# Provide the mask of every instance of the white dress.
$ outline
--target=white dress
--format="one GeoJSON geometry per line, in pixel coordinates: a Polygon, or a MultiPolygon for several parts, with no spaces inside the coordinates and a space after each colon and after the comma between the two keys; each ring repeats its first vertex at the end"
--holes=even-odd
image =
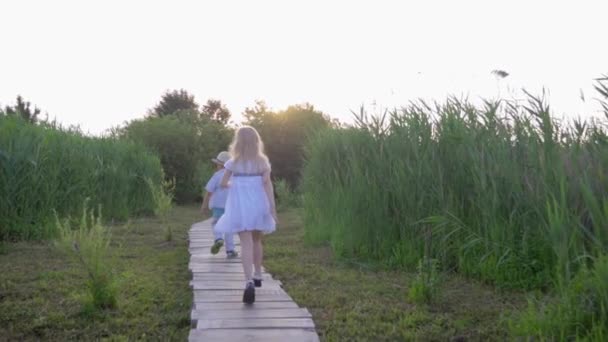
{"type": "Polygon", "coordinates": [[[233,173],[229,183],[228,194],[224,213],[214,227],[215,231],[219,233],[234,233],[257,230],[267,234],[275,231],[276,223],[270,211],[270,204],[264,188],[262,173],[246,172],[251,169],[247,163],[235,162],[231,160],[225,163],[225,168],[233,173]]]}

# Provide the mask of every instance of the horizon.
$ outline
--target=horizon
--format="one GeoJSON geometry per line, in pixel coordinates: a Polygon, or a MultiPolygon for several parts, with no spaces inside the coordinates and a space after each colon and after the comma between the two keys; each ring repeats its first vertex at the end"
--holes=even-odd
{"type": "Polygon", "coordinates": [[[378,1],[373,3],[337,1],[329,3],[318,1],[290,3],[275,1],[248,2],[238,1],[200,3],[193,1],[156,2],[140,1],[85,4],[75,1],[25,1],[0,5],[3,13],[22,14],[6,16],[0,24],[1,40],[13,53],[4,54],[0,67],[0,106],[12,105],[19,94],[63,125],[79,125],[84,132],[97,135],[124,122],[144,117],[166,90],[185,89],[202,105],[210,98],[221,100],[232,113],[232,119],[238,122],[244,109],[263,99],[272,110],[281,110],[290,105],[308,103],[333,118],[350,123],[351,111],[363,105],[372,112],[378,109],[401,107],[418,98],[440,101],[451,95],[477,101],[481,98],[520,97],[522,87],[536,95],[547,89],[547,100],[556,116],[592,118],[600,113],[592,80],[607,73],[608,47],[602,45],[601,17],[608,5],[599,1],[582,1],[575,4],[558,4],[545,0],[531,4],[521,0],[509,2],[470,0],[455,4],[448,1],[429,1],[404,4],[393,1],[378,1]],[[510,75],[499,82],[492,70],[505,70],[510,75]]]}

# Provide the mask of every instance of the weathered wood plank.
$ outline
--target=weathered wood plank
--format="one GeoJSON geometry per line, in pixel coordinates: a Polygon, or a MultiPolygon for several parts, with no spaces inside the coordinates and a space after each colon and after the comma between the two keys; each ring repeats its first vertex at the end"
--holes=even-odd
{"type": "Polygon", "coordinates": [[[311,318],[311,314],[306,309],[300,308],[274,309],[267,309],[261,310],[251,305],[249,309],[240,309],[232,310],[228,309],[224,310],[196,310],[192,312],[192,318],[198,320],[240,319],[267,319],[271,318],[278,319],[307,318],[311,318]]]}
{"type": "Polygon", "coordinates": [[[189,342],[197,342],[199,341],[210,342],[245,341],[250,342],[316,342],[320,341],[314,330],[304,329],[212,329],[208,330],[190,330],[189,342]]]}
{"type": "MultiPolygon", "coordinates": [[[[194,296],[204,297],[205,296],[223,296],[240,295],[244,294],[242,289],[238,290],[231,290],[225,289],[223,290],[216,290],[212,291],[208,290],[193,290],[194,296]]],[[[257,288],[256,291],[256,297],[259,295],[274,295],[287,294],[281,289],[271,289],[257,288]]]]}
{"type": "Polygon", "coordinates": [[[239,329],[256,328],[260,329],[267,328],[274,328],[287,329],[291,328],[308,329],[314,329],[314,324],[312,319],[301,318],[289,319],[262,318],[260,319],[228,319],[206,320],[199,320],[197,323],[197,329],[239,329]]]}
{"type": "MultiPolygon", "coordinates": [[[[192,279],[193,281],[202,280],[235,280],[244,281],[244,274],[226,273],[219,274],[205,273],[194,273],[192,279]]],[[[273,280],[272,276],[267,273],[262,273],[262,280],[265,281],[273,280]]]]}
{"type": "Polygon", "coordinates": [[[236,302],[215,302],[199,303],[194,305],[193,315],[195,310],[232,310],[243,309],[247,310],[256,309],[279,309],[298,308],[298,306],[295,302],[289,301],[265,302],[257,302],[253,305],[244,304],[240,301],[236,302]]]}
{"type": "Polygon", "coordinates": [[[205,263],[203,264],[189,264],[189,269],[193,272],[209,272],[230,273],[239,273],[243,274],[242,264],[228,263],[205,263]]]}
{"type": "MultiPolygon", "coordinates": [[[[209,263],[222,263],[237,264],[241,265],[242,262],[240,258],[236,258],[230,259],[227,258],[225,252],[221,252],[214,256],[201,255],[201,257],[199,258],[191,258],[190,265],[202,264],[209,263]]],[[[199,256],[197,255],[193,255],[193,257],[195,256],[199,256]]]]}
{"type": "MultiPolygon", "coordinates": [[[[263,288],[256,288],[256,303],[249,305],[242,303],[244,282],[241,262],[240,258],[226,259],[224,247],[217,255],[211,255],[210,249],[214,242],[210,220],[193,224],[188,236],[190,257],[189,268],[192,273],[193,300],[194,306],[190,316],[197,327],[190,332],[189,341],[269,341],[318,342],[318,336],[314,330],[314,323],[308,310],[299,307],[281,287],[281,282],[272,278],[270,274],[263,272],[263,288]]],[[[240,253],[239,239],[235,235],[235,245],[240,253]]]]}
{"type": "MultiPolygon", "coordinates": [[[[244,281],[235,281],[230,280],[226,281],[191,281],[190,284],[191,287],[196,290],[238,290],[243,291],[244,287],[244,281]]],[[[277,290],[281,288],[281,283],[274,281],[263,282],[263,288],[268,289],[277,290]]]]}
{"type": "MultiPolygon", "coordinates": [[[[210,302],[215,303],[221,302],[242,303],[243,296],[242,291],[238,291],[239,293],[226,294],[222,295],[204,294],[195,294],[193,300],[194,304],[197,305],[210,302]]],[[[252,304],[255,306],[257,303],[264,302],[271,302],[290,301],[294,301],[285,293],[256,293],[256,303],[252,304]]],[[[219,292],[217,291],[203,291],[206,292],[219,292]]],[[[194,291],[200,291],[199,289],[194,291]]]]}

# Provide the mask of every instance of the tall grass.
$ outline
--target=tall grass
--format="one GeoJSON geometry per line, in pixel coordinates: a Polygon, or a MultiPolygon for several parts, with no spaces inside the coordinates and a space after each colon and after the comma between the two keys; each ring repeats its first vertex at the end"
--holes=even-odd
{"type": "Polygon", "coordinates": [[[48,124],[36,125],[29,124],[17,118],[0,117],[0,240],[33,239],[45,238],[56,234],[53,210],[61,217],[77,217],[82,210],[86,198],[90,198],[90,206],[102,205],[106,219],[124,219],[132,215],[154,211],[154,202],[144,179],[149,178],[159,185],[161,180],[161,166],[158,158],[147,152],[141,145],[112,138],[99,138],[87,137],[76,131],[62,129],[48,124]]]}
{"type": "Polygon", "coordinates": [[[428,257],[439,259],[441,265],[506,286],[525,288],[537,288],[549,285],[559,275],[569,279],[585,260],[584,256],[597,256],[604,252],[608,243],[608,199],[605,194],[608,189],[608,139],[603,124],[576,121],[570,126],[550,118],[548,106],[540,99],[531,97],[526,106],[489,101],[481,109],[453,98],[442,104],[416,103],[386,115],[384,119],[372,120],[360,115],[360,127],[320,132],[308,145],[303,187],[307,222],[307,237],[314,241],[329,241],[339,254],[379,260],[392,264],[414,268],[423,255],[429,228],[432,234],[428,257]]]}
{"type": "MultiPolygon", "coordinates": [[[[380,261],[390,265],[414,269],[421,260],[436,259],[444,269],[456,271],[505,287],[529,289],[553,289],[561,296],[571,297],[573,281],[594,283],[588,279],[603,278],[605,262],[596,270],[594,260],[605,260],[608,244],[608,139],[606,120],[564,122],[551,117],[549,107],[543,99],[529,95],[526,104],[490,100],[481,107],[453,98],[441,103],[417,102],[398,110],[371,118],[362,110],[356,127],[319,132],[308,144],[303,186],[307,239],[314,242],[329,242],[338,255],[380,261]]],[[[597,296],[599,308],[584,329],[574,331],[574,336],[593,336],[607,333],[599,327],[607,323],[608,298],[604,294],[597,296]]],[[[543,336],[556,336],[554,331],[538,331],[543,336]]],[[[579,326],[580,321],[574,317],[568,326],[579,326]]]]}
{"type": "Polygon", "coordinates": [[[62,221],[56,217],[56,226],[59,233],[58,246],[75,258],[88,275],[86,284],[88,295],[85,303],[85,312],[91,313],[98,309],[115,308],[117,304],[116,296],[117,292],[115,277],[111,264],[109,250],[111,239],[110,231],[101,223],[101,205],[96,216],[94,210],[87,210],[88,199],[86,199],[81,218],[76,227],[72,228],[69,217],[62,221]]]}
{"type": "Polygon", "coordinates": [[[292,190],[288,182],[284,179],[279,179],[274,182],[274,186],[275,192],[277,196],[277,211],[284,211],[291,208],[299,206],[300,199],[300,195],[296,191],[292,190]]]}
{"type": "Polygon", "coordinates": [[[173,240],[172,229],[168,219],[169,214],[173,206],[173,202],[175,190],[175,181],[163,180],[161,184],[157,185],[150,179],[146,177],[146,183],[147,183],[153,198],[155,204],[154,213],[157,217],[161,219],[162,223],[165,227],[165,240],[169,242],[173,240]]]}

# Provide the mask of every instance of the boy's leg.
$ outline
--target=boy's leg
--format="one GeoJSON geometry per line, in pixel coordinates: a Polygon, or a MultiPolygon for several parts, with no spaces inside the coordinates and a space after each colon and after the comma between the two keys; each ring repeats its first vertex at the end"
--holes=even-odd
{"type": "Polygon", "coordinates": [[[212,209],[213,216],[212,227],[214,235],[214,243],[212,247],[211,248],[211,253],[213,254],[217,254],[223,245],[224,244],[223,235],[224,234],[216,232],[215,227],[216,224],[223,213],[223,210],[219,210],[215,208],[212,209]]]}
{"type": "Polygon", "coordinates": [[[226,234],[225,233],[224,238],[226,245],[226,250],[227,256],[231,257],[235,257],[238,255],[235,250],[234,239],[234,234],[226,234]]]}
{"type": "Polygon", "coordinates": [[[214,237],[214,241],[221,240],[223,239],[223,234],[215,231],[215,226],[219,218],[213,217],[212,220],[212,225],[214,237]]]}

